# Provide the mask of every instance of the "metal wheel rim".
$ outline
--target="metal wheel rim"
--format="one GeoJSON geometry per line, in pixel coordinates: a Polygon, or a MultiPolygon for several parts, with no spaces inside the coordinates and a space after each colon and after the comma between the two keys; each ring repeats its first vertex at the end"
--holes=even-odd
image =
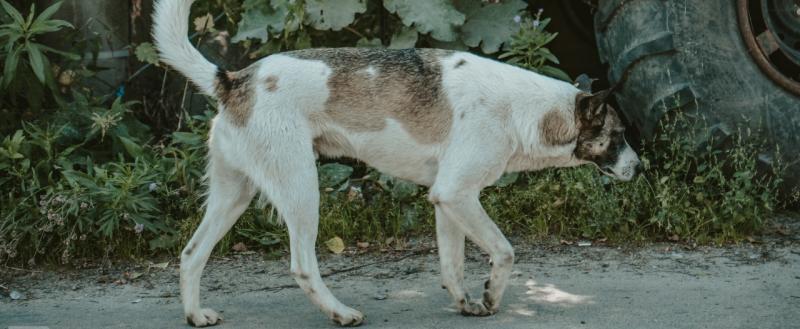
{"type": "MultiPolygon", "coordinates": [[[[749,54],[766,76],[783,88],[796,95],[800,95],[800,73],[796,74],[790,72],[800,72],[800,64],[791,50],[786,47],[769,27],[775,26],[765,9],[761,11],[765,14],[752,17],[750,9],[751,0],[737,0],[737,10],[740,32],[749,54]],[[754,28],[753,19],[763,20],[766,30],[757,32],[754,28]]],[[[759,8],[767,8],[765,4],[759,8]]]]}

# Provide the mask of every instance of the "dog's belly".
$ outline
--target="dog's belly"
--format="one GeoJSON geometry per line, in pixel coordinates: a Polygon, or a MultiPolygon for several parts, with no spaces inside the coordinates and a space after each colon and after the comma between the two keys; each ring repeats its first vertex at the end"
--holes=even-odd
{"type": "Polygon", "coordinates": [[[362,161],[383,173],[422,185],[429,186],[433,184],[438,168],[438,158],[441,148],[441,144],[420,144],[413,138],[395,121],[388,118],[386,128],[380,131],[372,132],[351,132],[338,127],[330,127],[315,139],[315,149],[320,154],[331,157],[348,157],[362,161]]]}

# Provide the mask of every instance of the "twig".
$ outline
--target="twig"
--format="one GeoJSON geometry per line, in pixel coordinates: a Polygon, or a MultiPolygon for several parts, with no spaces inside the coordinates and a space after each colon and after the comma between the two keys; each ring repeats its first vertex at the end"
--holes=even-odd
{"type": "Polygon", "coordinates": [[[365,36],[356,30],[348,26],[346,26],[345,29],[350,32],[360,37],[361,38],[367,39],[366,36],[365,36]]]}
{"type": "Polygon", "coordinates": [[[35,273],[42,273],[42,271],[37,270],[25,269],[14,267],[3,265],[4,268],[19,271],[23,271],[35,273]]]}

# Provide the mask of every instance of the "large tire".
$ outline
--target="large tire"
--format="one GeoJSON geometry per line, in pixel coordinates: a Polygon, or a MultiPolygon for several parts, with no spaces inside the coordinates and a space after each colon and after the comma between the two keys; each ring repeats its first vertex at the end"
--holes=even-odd
{"type": "MultiPolygon", "coordinates": [[[[671,111],[691,111],[704,115],[713,128],[708,133],[719,135],[730,135],[736,127],[744,125],[764,125],[769,139],[779,146],[783,155],[788,155],[795,164],[787,172],[787,182],[791,188],[800,181],[800,167],[797,163],[800,145],[800,96],[780,87],[766,76],[751,57],[739,31],[736,0],[675,1],[653,0],[600,0],[595,19],[595,31],[601,60],[609,65],[608,77],[611,84],[622,81],[622,89],[616,98],[623,113],[643,137],[649,137],[657,132],[660,120],[671,111]]],[[[764,150],[766,155],[775,150],[764,150]]]]}

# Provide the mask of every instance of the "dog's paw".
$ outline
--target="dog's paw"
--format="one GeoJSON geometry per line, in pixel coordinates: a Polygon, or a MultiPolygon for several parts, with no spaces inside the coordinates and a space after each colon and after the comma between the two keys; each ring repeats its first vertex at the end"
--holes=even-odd
{"type": "Polygon", "coordinates": [[[214,310],[205,308],[206,309],[201,309],[190,314],[186,315],[186,320],[189,325],[196,327],[200,327],[213,326],[219,324],[223,320],[221,316],[216,312],[214,310]]]}
{"type": "Polygon", "coordinates": [[[337,324],[341,326],[345,326],[350,327],[357,326],[361,325],[365,317],[362,313],[357,310],[347,307],[342,310],[338,310],[333,312],[331,316],[331,320],[337,324]]]}
{"type": "Polygon", "coordinates": [[[492,315],[496,313],[496,309],[480,300],[476,301],[467,301],[461,305],[461,314],[465,316],[487,316],[492,315]]]}

